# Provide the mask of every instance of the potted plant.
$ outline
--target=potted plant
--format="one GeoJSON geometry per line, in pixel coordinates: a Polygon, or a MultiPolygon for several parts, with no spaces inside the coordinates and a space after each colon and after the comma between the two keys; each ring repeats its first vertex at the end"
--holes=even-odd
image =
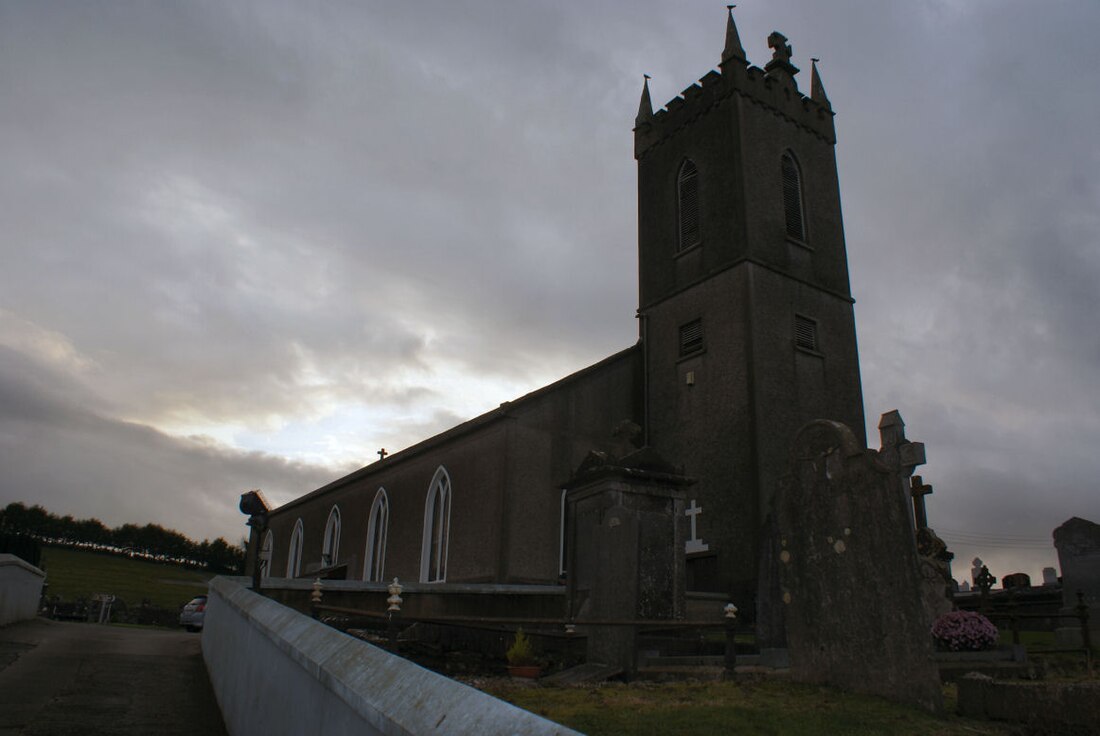
{"type": "Polygon", "coordinates": [[[509,675],[513,677],[535,679],[541,674],[541,666],[536,662],[532,645],[529,639],[521,627],[516,632],[512,643],[506,653],[509,675]]]}
{"type": "Polygon", "coordinates": [[[980,651],[993,648],[998,640],[998,629],[986,617],[976,612],[964,611],[953,611],[942,615],[934,622],[931,632],[939,649],[952,652],[969,651],[980,651]]]}

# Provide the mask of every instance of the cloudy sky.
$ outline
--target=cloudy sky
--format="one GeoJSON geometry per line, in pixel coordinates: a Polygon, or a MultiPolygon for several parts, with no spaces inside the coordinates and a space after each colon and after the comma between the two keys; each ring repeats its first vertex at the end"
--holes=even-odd
{"type": "MultiPolygon", "coordinates": [[[[195,537],[244,536],[237,494],[257,486],[279,504],[374,459],[379,447],[394,451],[626,347],[636,338],[636,210],[631,128],[644,72],[659,106],[718,64],[726,13],[722,3],[590,0],[585,2],[85,2],[0,0],[0,502],[19,500],[114,523],[155,521],[195,537]]],[[[764,39],[775,28],[789,36],[799,67],[816,56],[837,116],[839,166],[869,429],[890,408],[902,411],[910,437],[927,443],[930,519],[958,554],[957,578],[979,554],[997,574],[1057,564],[1049,532],[1074,514],[1100,522],[1100,142],[1099,5],[1095,0],[917,0],[901,3],[866,0],[750,0],[735,10],[742,41],[757,66],[771,58],[764,39]]]]}

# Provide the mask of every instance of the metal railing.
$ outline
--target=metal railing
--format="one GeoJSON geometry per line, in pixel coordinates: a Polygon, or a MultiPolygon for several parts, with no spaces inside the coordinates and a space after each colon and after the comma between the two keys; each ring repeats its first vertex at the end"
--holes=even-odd
{"type": "MultiPolygon", "coordinates": [[[[578,626],[629,627],[647,631],[723,628],[725,632],[724,653],[724,667],[727,673],[733,673],[737,665],[735,639],[738,632],[737,607],[732,603],[727,603],[722,610],[722,618],[718,620],[649,619],[579,619],[556,617],[520,617],[441,615],[402,615],[401,609],[403,588],[396,577],[388,587],[387,609],[384,613],[376,611],[343,606],[327,605],[323,603],[323,583],[319,577],[313,582],[310,597],[311,616],[319,620],[322,612],[386,622],[387,637],[391,651],[399,654],[400,646],[398,635],[400,628],[416,623],[477,626],[495,625],[502,626],[545,626],[560,627],[560,633],[568,637],[576,635],[578,626]]],[[[534,632],[545,635],[550,632],[534,632]]]]}
{"type": "MultiPolygon", "coordinates": [[[[1076,619],[1079,623],[1082,642],[1081,647],[1028,647],[1029,653],[1039,655],[1061,653],[1084,653],[1087,669],[1091,674],[1093,665],[1091,634],[1089,625],[1090,615],[1089,607],[1084,601],[1083,591],[1076,591],[1077,603],[1072,613],[1022,613],[1017,610],[1019,604],[1016,598],[1014,589],[1010,589],[1006,611],[982,610],[983,615],[992,620],[1008,620],[1013,644],[1019,646],[1021,642],[1020,621],[1024,619],[1076,619]]],[[[987,609],[984,596],[982,609],[987,609]]]]}

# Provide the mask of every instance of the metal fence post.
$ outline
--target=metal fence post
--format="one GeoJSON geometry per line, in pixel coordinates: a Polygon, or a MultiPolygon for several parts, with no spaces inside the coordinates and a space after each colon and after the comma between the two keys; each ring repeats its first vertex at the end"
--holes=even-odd
{"type": "Polygon", "coordinates": [[[724,614],[726,638],[725,647],[725,671],[727,675],[731,677],[735,674],[736,666],[736,645],[735,638],[737,607],[731,602],[724,607],[724,614]]]}
{"type": "Polygon", "coordinates": [[[1016,587],[1013,587],[1008,590],[1008,605],[1010,616],[1010,629],[1012,633],[1013,644],[1017,646],[1020,645],[1020,634],[1019,619],[1017,615],[1016,587]]]}
{"type": "Polygon", "coordinates": [[[1092,660],[1091,637],[1089,623],[1089,607],[1084,601],[1083,591],[1079,590],[1076,592],[1078,603],[1076,608],[1081,628],[1082,641],[1086,657],[1086,664],[1090,674],[1092,670],[1092,660]]]}

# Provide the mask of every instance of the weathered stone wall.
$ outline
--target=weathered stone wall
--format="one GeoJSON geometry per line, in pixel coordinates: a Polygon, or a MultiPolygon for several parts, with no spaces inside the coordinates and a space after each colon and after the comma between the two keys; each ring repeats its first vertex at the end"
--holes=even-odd
{"type": "Polygon", "coordinates": [[[33,619],[36,615],[46,573],[12,554],[0,554],[0,626],[23,620],[33,619]]]}
{"type": "Polygon", "coordinates": [[[571,730],[546,720],[344,634],[259,595],[228,578],[215,578],[211,583],[202,642],[203,655],[227,729],[232,736],[274,736],[312,733],[409,735],[434,733],[523,734],[576,734],[571,730]]]}

